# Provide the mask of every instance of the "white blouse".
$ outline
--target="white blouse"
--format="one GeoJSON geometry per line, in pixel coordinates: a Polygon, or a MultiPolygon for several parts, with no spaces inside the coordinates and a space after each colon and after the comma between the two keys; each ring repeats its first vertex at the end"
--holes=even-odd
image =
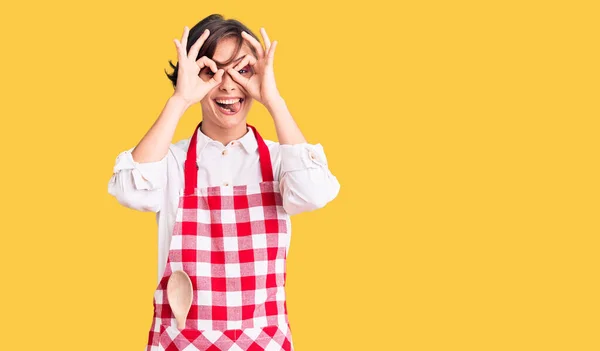
{"type": "MultiPolygon", "coordinates": [[[[180,193],[184,183],[183,169],[191,137],[170,145],[169,150],[163,159],[155,162],[139,163],[134,161],[131,153],[134,148],[124,151],[118,155],[108,187],[108,192],[116,198],[120,204],[134,210],[155,212],[158,226],[158,282],[162,278],[168,255],[171,236],[174,228],[180,193]]],[[[290,215],[322,208],[336,197],[341,187],[337,179],[329,170],[322,146],[305,143],[290,145],[281,145],[275,141],[265,140],[270,152],[275,181],[279,181],[284,210],[290,215]]],[[[226,146],[210,138],[198,130],[197,146],[198,164],[198,187],[243,185],[262,182],[256,138],[249,127],[248,132],[240,139],[232,141],[226,146]]],[[[288,216],[287,224],[288,230],[291,235],[291,224],[288,216]]]]}

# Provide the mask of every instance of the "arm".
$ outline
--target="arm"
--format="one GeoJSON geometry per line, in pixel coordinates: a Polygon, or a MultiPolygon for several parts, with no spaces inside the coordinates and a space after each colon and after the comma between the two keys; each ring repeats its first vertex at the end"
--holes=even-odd
{"type": "Polygon", "coordinates": [[[283,199],[283,206],[287,213],[291,215],[314,210],[321,208],[334,199],[339,192],[340,185],[337,179],[329,170],[326,157],[321,144],[314,145],[308,144],[288,109],[282,97],[274,103],[266,106],[274,121],[277,134],[280,145],[280,189],[283,199]]]}
{"type": "Polygon", "coordinates": [[[134,149],[121,153],[117,159],[113,174],[109,182],[108,191],[124,206],[143,211],[159,211],[162,198],[161,194],[167,179],[167,156],[178,122],[186,110],[194,104],[200,102],[211,89],[220,83],[224,70],[217,70],[216,63],[205,56],[198,58],[200,48],[211,33],[206,29],[193,45],[188,45],[189,28],[185,27],[181,42],[176,39],[174,41],[177,48],[178,64],[175,92],[168,100],[159,117],[134,149]],[[199,71],[208,65],[215,74],[210,80],[205,81],[199,77],[199,71]]]}
{"type": "Polygon", "coordinates": [[[108,184],[108,191],[110,195],[114,196],[121,205],[135,210],[156,212],[160,211],[163,197],[163,188],[166,183],[166,175],[167,161],[166,159],[156,162],[138,163],[133,160],[131,150],[127,150],[118,155],[113,169],[113,173],[108,184]]]}
{"type": "Polygon", "coordinates": [[[132,153],[133,160],[140,163],[161,161],[166,155],[169,147],[171,143],[178,123],[180,119],[189,106],[187,102],[174,94],[168,100],[164,108],[156,121],[134,149],[132,153]]]}
{"type": "Polygon", "coordinates": [[[278,99],[266,106],[266,107],[273,119],[279,143],[283,145],[291,145],[303,143],[307,142],[289,111],[283,98],[279,97],[278,99]]]}
{"type": "Polygon", "coordinates": [[[265,44],[264,48],[254,36],[242,31],[242,37],[255,48],[258,56],[247,55],[235,68],[227,70],[233,79],[246,88],[250,95],[265,106],[273,118],[280,146],[275,163],[278,169],[284,209],[290,214],[295,214],[320,208],[337,196],[340,187],[336,177],[332,175],[328,168],[326,159],[321,146],[307,144],[305,139],[290,113],[276,86],[273,68],[274,57],[277,41],[271,42],[264,28],[260,30],[265,44]],[[249,64],[253,67],[254,73],[249,79],[244,77],[236,71],[249,64]]]}
{"type": "Polygon", "coordinates": [[[136,162],[151,162],[161,160],[166,154],[173,137],[177,124],[187,108],[201,101],[208,92],[221,82],[224,70],[218,70],[215,62],[205,56],[197,58],[201,47],[210,34],[209,29],[205,30],[191,47],[188,43],[189,30],[186,26],[180,43],[176,38],[174,41],[177,48],[178,64],[175,92],[168,102],[157,120],[135,148],[132,155],[136,162]],[[207,65],[215,74],[212,78],[206,81],[199,77],[199,73],[207,65]]]}
{"type": "Polygon", "coordinates": [[[111,178],[108,185],[108,192],[117,199],[119,203],[126,207],[136,210],[158,212],[161,208],[163,189],[167,180],[167,155],[178,121],[187,108],[188,104],[177,96],[172,96],[167,102],[163,110],[157,120],[135,148],[123,152],[117,157],[111,178]]]}
{"type": "Polygon", "coordinates": [[[337,196],[340,189],[340,185],[337,179],[329,170],[327,160],[321,144],[314,145],[306,143],[291,145],[280,145],[279,156],[280,167],[279,171],[280,183],[280,190],[282,194],[283,206],[286,212],[290,215],[298,214],[303,212],[312,211],[323,207],[337,196]]]}

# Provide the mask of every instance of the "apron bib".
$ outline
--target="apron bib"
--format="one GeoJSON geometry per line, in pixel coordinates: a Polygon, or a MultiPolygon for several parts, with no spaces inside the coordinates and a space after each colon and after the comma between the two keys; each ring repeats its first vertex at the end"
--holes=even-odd
{"type": "Polygon", "coordinates": [[[287,251],[290,243],[290,235],[287,230],[287,214],[283,208],[279,182],[274,181],[269,149],[255,128],[251,126],[257,141],[262,179],[261,183],[249,185],[197,187],[198,172],[196,143],[200,122],[191,139],[184,166],[185,182],[180,197],[165,270],[154,294],[154,313],[146,351],[196,350],[207,351],[246,350],[293,351],[290,325],[288,321],[285,292],[287,251]],[[174,316],[168,303],[167,282],[172,273],[178,270],[186,271],[192,281],[193,301],[183,330],[179,330],[174,316]]]}

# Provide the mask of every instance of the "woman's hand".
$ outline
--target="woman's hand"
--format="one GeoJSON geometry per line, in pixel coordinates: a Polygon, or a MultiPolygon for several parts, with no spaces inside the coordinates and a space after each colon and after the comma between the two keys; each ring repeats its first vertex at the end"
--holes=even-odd
{"type": "Polygon", "coordinates": [[[178,70],[176,87],[173,96],[179,96],[190,106],[201,101],[208,92],[221,82],[222,77],[224,73],[224,69],[218,69],[214,61],[205,56],[197,60],[196,58],[202,45],[210,34],[207,28],[190,49],[189,53],[186,52],[189,30],[186,25],[181,41],[174,39],[178,54],[178,70]],[[209,80],[205,82],[199,75],[200,71],[207,65],[215,75],[209,80]]]}
{"type": "Polygon", "coordinates": [[[243,31],[241,36],[250,43],[257,51],[258,59],[251,55],[246,55],[242,61],[233,68],[228,69],[228,72],[233,79],[235,81],[246,89],[252,98],[258,101],[268,108],[271,104],[279,101],[281,97],[276,86],[273,68],[274,55],[277,41],[271,43],[265,29],[261,27],[260,31],[266,46],[265,48],[253,37],[249,34],[243,31]],[[238,71],[249,64],[252,68],[254,73],[251,77],[247,78],[241,75],[238,71]]]}

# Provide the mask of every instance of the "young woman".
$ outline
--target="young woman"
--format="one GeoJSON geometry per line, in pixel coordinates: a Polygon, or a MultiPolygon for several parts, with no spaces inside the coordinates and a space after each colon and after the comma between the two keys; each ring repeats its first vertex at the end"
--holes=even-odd
{"type": "Polygon", "coordinates": [[[285,296],[286,261],[291,237],[290,215],[321,208],[337,196],[340,186],[329,170],[322,146],[307,143],[276,87],[273,64],[277,41],[271,42],[265,30],[261,29],[264,46],[243,23],[214,14],[197,23],[190,31],[186,26],[181,41],[174,39],[179,60],[169,77],[175,89],[158,118],[137,146],[118,155],[108,190],[122,205],[136,210],[156,212],[158,225],[158,285],[154,294],[154,315],[146,350],[293,350],[285,296]],[[166,289],[168,278],[177,270],[184,270],[193,282],[194,298],[183,330],[179,330],[168,303],[166,289]],[[279,142],[263,140],[257,130],[245,122],[254,100],[264,105],[272,117],[279,142]],[[199,102],[203,117],[190,138],[171,144],[175,129],[186,109],[199,102]]]}

